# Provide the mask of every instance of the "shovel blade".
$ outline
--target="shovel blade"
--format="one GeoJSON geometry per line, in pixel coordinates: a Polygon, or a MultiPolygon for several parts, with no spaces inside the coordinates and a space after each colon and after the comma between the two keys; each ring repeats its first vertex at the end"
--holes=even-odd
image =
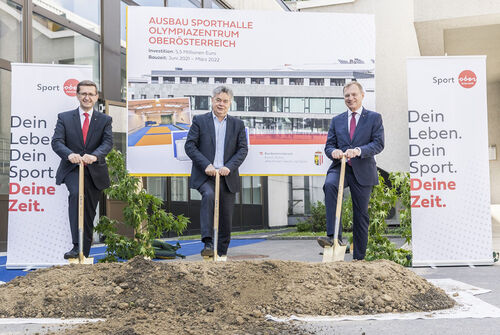
{"type": "Polygon", "coordinates": [[[323,252],[323,257],[322,262],[331,262],[344,261],[346,250],[346,246],[343,246],[339,245],[337,241],[335,241],[333,246],[329,247],[328,246],[324,247],[323,252]]]}
{"type": "Polygon", "coordinates": [[[70,265],[71,264],[85,264],[90,265],[94,264],[94,258],[92,257],[88,257],[90,258],[83,257],[83,260],[81,260],[78,258],[72,258],[68,259],[70,265]]]}

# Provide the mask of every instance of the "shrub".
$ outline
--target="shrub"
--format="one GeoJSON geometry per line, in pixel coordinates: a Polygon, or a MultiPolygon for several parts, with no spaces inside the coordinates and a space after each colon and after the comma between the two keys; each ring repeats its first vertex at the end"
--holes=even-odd
{"type": "Polygon", "coordinates": [[[154,254],[153,241],[157,238],[161,237],[164,232],[172,230],[179,234],[186,228],[189,218],[182,215],[176,216],[162,209],[163,200],[147,193],[140,185],[140,178],[129,175],[125,167],[123,155],[118,151],[112,150],[106,158],[110,174],[111,186],[104,193],[112,199],[122,201],[127,204],[123,211],[124,223],[132,227],[135,233],[133,240],[117,233],[116,220],[102,216],[99,223],[96,227],[96,231],[104,236],[107,247],[106,256],[101,262],[113,262],[122,259],[130,259],[138,255],[153,258],[154,254]]]}

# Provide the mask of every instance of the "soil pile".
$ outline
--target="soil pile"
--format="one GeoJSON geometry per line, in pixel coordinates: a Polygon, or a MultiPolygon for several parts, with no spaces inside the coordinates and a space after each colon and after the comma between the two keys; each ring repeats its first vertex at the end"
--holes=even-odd
{"type": "Polygon", "coordinates": [[[67,331],[72,334],[158,334],[162,333],[185,334],[285,334],[303,333],[294,325],[265,321],[264,315],[287,316],[294,314],[316,315],[369,314],[389,312],[428,311],[453,307],[454,303],[443,291],[405,268],[388,261],[337,263],[324,264],[277,261],[191,262],[174,262],[162,263],[136,258],[126,263],[102,264],[91,266],[72,265],[39,270],[0,286],[0,317],[24,317],[105,318],[106,322],[83,325],[67,331]]]}

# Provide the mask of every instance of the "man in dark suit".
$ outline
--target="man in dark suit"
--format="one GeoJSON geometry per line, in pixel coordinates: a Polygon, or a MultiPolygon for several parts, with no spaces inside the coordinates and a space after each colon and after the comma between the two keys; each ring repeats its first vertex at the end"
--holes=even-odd
{"type": "MultiPolygon", "coordinates": [[[[368,238],[368,229],[369,223],[368,208],[369,200],[373,186],[378,184],[378,177],[376,164],[374,156],[382,151],[384,147],[384,130],[381,115],[375,112],[367,110],[361,106],[364,95],[363,87],[355,80],[344,85],[344,100],[349,110],[332,119],[325,148],[326,156],[333,160],[327,174],[324,186],[327,221],[327,237],[320,237],[317,242],[323,247],[333,245],[335,214],[340,174],[340,161],[343,155],[348,159],[346,166],[344,186],[349,186],[353,205],[353,258],[360,261],[365,257],[368,238]]],[[[340,225],[338,238],[342,245],[342,225],[340,225]]]]}
{"type": "Polygon", "coordinates": [[[227,114],[233,97],[232,91],[224,86],[219,86],[213,91],[212,104],[212,112],[200,115],[194,117],[186,140],[185,149],[186,153],[193,161],[190,183],[191,188],[197,189],[202,195],[200,218],[201,235],[204,246],[201,252],[202,256],[213,256],[213,226],[215,177],[217,169],[221,175],[220,190],[220,206],[218,244],[217,252],[220,257],[226,255],[230,240],[235,193],[239,192],[240,182],[238,168],[243,163],[248,151],[246,134],[244,125],[242,121],[227,114]]]}
{"type": "Polygon", "coordinates": [[[70,251],[64,254],[65,259],[78,257],[79,249],[78,222],[79,172],[79,165],[82,161],[85,165],[84,172],[84,226],[83,253],[85,257],[89,255],[93,232],[93,223],[96,212],[96,208],[103,189],[109,187],[110,183],[108,169],[105,158],[112,148],[112,120],[109,116],[92,109],[98,98],[97,84],[88,80],[83,80],[77,86],[77,95],[80,105],[77,109],[58,114],[58,118],[51,144],[54,151],[61,159],[56,175],[56,185],[64,183],[67,187],[69,192],[69,218],[73,247],[70,251]]]}

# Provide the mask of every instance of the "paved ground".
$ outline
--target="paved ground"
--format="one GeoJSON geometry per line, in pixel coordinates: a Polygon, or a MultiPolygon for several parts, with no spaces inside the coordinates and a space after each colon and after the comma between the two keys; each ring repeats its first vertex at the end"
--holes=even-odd
{"type": "MultiPolygon", "coordinates": [[[[486,319],[459,319],[372,321],[347,321],[323,323],[309,323],[303,327],[317,334],[340,334],[344,335],[355,334],[359,335],[380,334],[406,334],[410,335],[437,334],[451,335],[460,334],[500,334],[500,318],[490,318],[486,319]]],[[[238,242],[239,246],[230,248],[228,254],[230,259],[257,259],[262,258],[311,262],[320,262],[322,257],[319,253],[323,250],[317,244],[315,240],[277,240],[269,239],[258,243],[246,244],[238,242]]],[[[500,265],[496,264],[492,266],[472,267],[415,268],[411,270],[426,278],[450,278],[483,288],[492,290],[492,292],[477,296],[482,300],[500,308],[500,265]]],[[[0,325],[0,334],[45,334],[48,330],[47,326],[25,324],[13,326],[0,325]]],[[[192,254],[185,259],[188,261],[202,260],[198,254],[192,254]]],[[[265,237],[263,233],[249,236],[254,239],[265,237]]],[[[346,255],[346,261],[352,260],[352,255],[346,255]]],[[[401,240],[396,241],[399,245],[401,240]]],[[[192,241],[195,246],[196,241],[192,241]]]]}

